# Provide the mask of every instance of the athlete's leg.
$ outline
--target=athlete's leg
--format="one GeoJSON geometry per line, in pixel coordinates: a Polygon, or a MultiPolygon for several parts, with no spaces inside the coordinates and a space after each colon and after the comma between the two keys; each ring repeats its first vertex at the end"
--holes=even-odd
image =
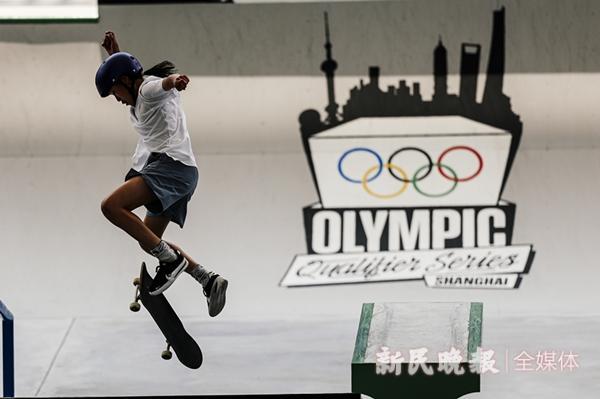
{"type": "MultiPolygon", "coordinates": [[[[168,245],[180,252],[183,257],[188,261],[188,265],[185,271],[188,273],[202,285],[204,292],[207,297],[208,310],[211,317],[215,317],[221,312],[225,305],[226,299],[226,292],[228,285],[228,281],[217,274],[208,271],[181,250],[181,248],[167,241],[168,245]]],[[[165,231],[170,221],[168,217],[157,215],[159,216],[145,215],[144,223],[157,237],[161,238],[165,231]]]]}
{"type": "MultiPolygon", "coordinates": [[[[170,221],[169,217],[158,215],[159,216],[147,215],[144,220],[144,224],[151,230],[161,239],[170,221]]],[[[198,264],[178,246],[170,242],[165,240],[171,247],[177,250],[187,259],[189,264],[186,270],[189,274],[198,264]]]]}
{"type": "Polygon", "coordinates": [[[199,264],[200,263],[196,262],[178,246],[169,241],[166,241],[170,246],[178,251],[185,257],[189,264],[187,268],[186,267],[186,272],[191,273],[191,271],[195,269],[199,264]]]}
{"type": "Polygon", "coordinates": [[[137,240],[143,250],[149,253],[154,248],[161,242],[160,238],[136,215],[132,211],[141,206],[157,200],[156,196],[147,185],[140,175],[129,180],[124,183],[105,199],[101,202],[101,209],[106,218],[112,223],[120,228],[137,240]]]}
{"type": "Polygon", "coordinates": [[[146,215],[143,222],[157,237],[162,238],[163,235],[170,221],[170,220],[167,216],[157,215],[159,216],[146,215]]]}

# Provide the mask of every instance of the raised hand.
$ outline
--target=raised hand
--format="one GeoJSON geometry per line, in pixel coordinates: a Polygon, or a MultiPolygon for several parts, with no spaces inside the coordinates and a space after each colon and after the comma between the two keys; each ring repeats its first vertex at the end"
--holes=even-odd
{"type": "Polygon", "coordinates": [[[103,42],[101,42],[101,46],[106,50],[109,55],[111,55],[115,53],[120,51],[114,32],[110,31],[106,31],[105,36],[103,42]]]}

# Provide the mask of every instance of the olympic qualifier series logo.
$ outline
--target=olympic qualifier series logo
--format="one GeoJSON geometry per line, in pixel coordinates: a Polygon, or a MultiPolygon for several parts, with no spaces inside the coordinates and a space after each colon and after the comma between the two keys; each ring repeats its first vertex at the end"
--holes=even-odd
{"type": "Polygon", "coordinates": [[[467,52],[463,44],[460,95],[448,93],[446,82],[446,52],[441,39],[434,51],[434,91],[431,101],[422,100],[419,83],[414,83],[412,93],[403,80],[397,88],[389,87],[386,93],[379,88],[379,68],[370,67],[370,81],[352,89],[348,100],[340,112],[334,93],[334,74],[337,64],[333,59],[326,15],[326,58],[321,67],[327,77],[329,101],[324,121],[317,110],[305,110],[299,118],[304,148],[319,200],[303,209],[307,253],[296,255],[281,282],[282,287],[402,280],[423,280],[428,287],[477,288],[517,288],[530,267],[535,253],[531,245],[512,244],[516,205],[500,199],[521,139],[522,125],[519,116],[512,111],[509,98],[502,91],[504,56],[504,8],[495,12],[487,78],[482,102],[476,102],[474,95],[479,62],[479,44],[467,52]]]}

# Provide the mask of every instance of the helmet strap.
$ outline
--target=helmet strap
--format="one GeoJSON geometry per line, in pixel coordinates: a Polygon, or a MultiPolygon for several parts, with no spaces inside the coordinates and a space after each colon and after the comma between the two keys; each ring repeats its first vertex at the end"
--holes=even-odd
{"type": "Polygon", "coordinates": [[[132,80],[131,86],[126,86],[126,87],[130,94],[133,100],[134,104],[134,106],[137,102],[137,92],[135,89],[135,81],[134,79],[130,79],[132,80]]]}

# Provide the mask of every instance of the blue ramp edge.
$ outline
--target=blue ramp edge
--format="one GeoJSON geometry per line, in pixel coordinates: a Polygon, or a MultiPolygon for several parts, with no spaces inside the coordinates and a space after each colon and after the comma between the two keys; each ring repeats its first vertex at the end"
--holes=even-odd
{"type": "Polygon", "coordinates": [[[0,301],[0,315],[2,318],[2,343],[3,365],[3,397],[14,397],[15,392],[14,385],[14,316],[2,301],[0,301]]]}

